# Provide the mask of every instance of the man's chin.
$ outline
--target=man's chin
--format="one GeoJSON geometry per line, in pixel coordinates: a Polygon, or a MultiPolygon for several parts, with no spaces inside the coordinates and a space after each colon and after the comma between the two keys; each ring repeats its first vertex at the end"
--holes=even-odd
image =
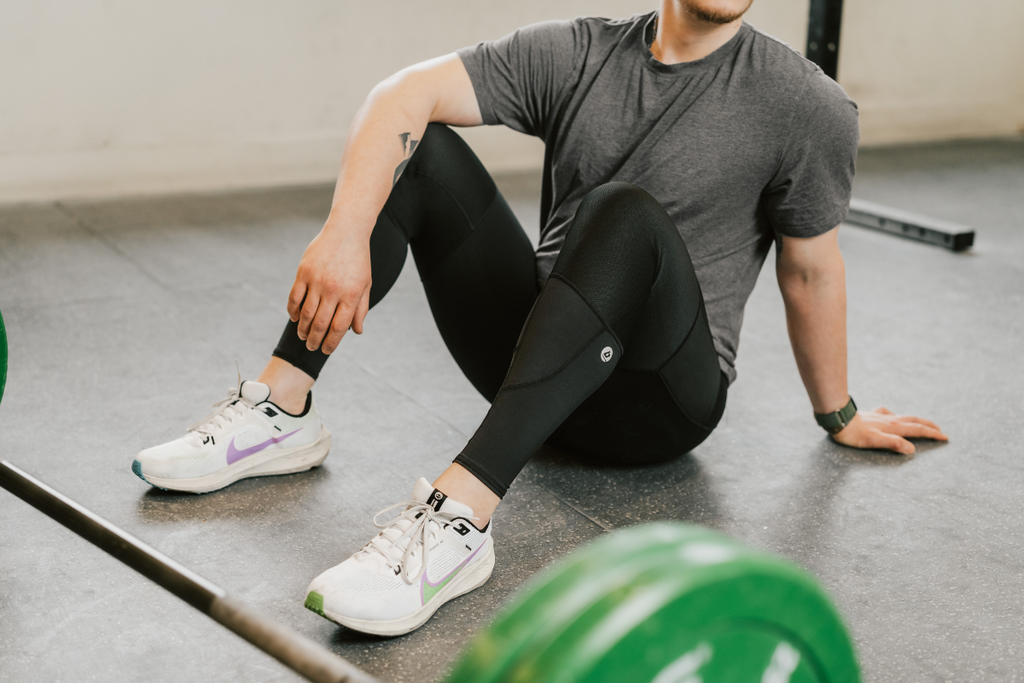
{"type": "Polygon", "coordinates": [[[753,0],[682,0],[683,7],[695,18],[704,22],[722,25],[731,23],[741,18],[749,8],[753,0]]]}

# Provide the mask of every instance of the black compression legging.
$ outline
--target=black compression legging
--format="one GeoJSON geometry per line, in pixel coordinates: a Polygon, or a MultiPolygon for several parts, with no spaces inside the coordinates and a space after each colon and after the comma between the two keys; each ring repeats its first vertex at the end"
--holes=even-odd
{"type": "MultiPolygon", "coordinates": [[[[550,278],[538,294],[533,247],[488,174],[462,139],[444,126],[431,123],[388,200],[371,235],[371,307],[381,300],[397,279],[410,246],[439,332],[464,374],[493,405],[475,435],[455,460],[502,497],[527,461],[545,440],[580,455],[618,463],[651,463],[690,451],[707,437],[724,411],[727,381],[718,364],[699,287],[685,246],[670,217],[648,193],[626,183],[609,183],[590,192],[580,206],[550,278]]],[[[288,323],[274,354],[316,378],[328,356],[307,350],[297,335],[297,324],[288,323]]]]}

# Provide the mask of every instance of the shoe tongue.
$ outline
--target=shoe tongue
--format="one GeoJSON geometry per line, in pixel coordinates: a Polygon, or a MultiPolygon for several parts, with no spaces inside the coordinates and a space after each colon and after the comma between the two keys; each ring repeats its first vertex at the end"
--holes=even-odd
{"type": "Polygon", "coordinates": [[[254,404],[258,404],[269,399],[271,391],[270,387],[265,384],[253,381],[243,381],[240,388],[240,395],[254,404]]]}
{"type": "Polygon", "coordinates": [[[472,509],[468,506],[452,499],[432,486],[426,479],[421,477],[415,484],[412,498],[418,502],[429,504],[436,512],[443,512],[457,516],[470,518],[474,515],[472,509]]]}

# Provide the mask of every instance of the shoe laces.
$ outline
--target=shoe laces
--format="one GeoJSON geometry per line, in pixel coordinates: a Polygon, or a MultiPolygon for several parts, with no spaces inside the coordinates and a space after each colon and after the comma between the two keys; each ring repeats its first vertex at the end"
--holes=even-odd
{"type": "Polygon", "coordinates": [[[232,422],[237,418],[244,415],[246,411],[254,408],[255,404],[248,399],[241,396],[238,388],[230,390],[226,398],[213,404],[213,410],[207,415],[189,426],[188,432],[200,435],[212,435],[232,422]]]}
{"type": "Polygon", "coordinates": [[[370,554],[376,553],[383,556],[388,566],[393,569],[397,566],[401,568],[400,575],[406,584],[412,584],[415,578],[410,571],[417,546],[422,547],[422,571],[426,571],[431,542],[437,535],[439,530],[453,521],[456,516],[465,517],[447,512],[437,512],[430,504],[413,500],[409,500],[383,509],[375,514],[373,520],[374,525],[383,531],[359,551],[370,554]],[[378,518],[385,513],[404,506],[406,508],[399,514],[383,524],[378,522],[378,518]],[[400,558],[394,552],[400,550],[402,541],[408,539],[400,558]]]}

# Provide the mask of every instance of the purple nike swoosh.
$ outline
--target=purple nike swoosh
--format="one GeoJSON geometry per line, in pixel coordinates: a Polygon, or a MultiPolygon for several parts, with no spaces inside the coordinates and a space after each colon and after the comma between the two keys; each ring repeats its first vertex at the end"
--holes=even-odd
{"type": "Polygon", "coordinates": [[[272,437],[264,442],[248,448],[241,450],[236,449],[234,445],[234,437],[229,444],[226,457],[228,465],[263,450],[273,444],[276,444],[293,435],[302,429],[301,428],[279,437],[272,437]]]}

